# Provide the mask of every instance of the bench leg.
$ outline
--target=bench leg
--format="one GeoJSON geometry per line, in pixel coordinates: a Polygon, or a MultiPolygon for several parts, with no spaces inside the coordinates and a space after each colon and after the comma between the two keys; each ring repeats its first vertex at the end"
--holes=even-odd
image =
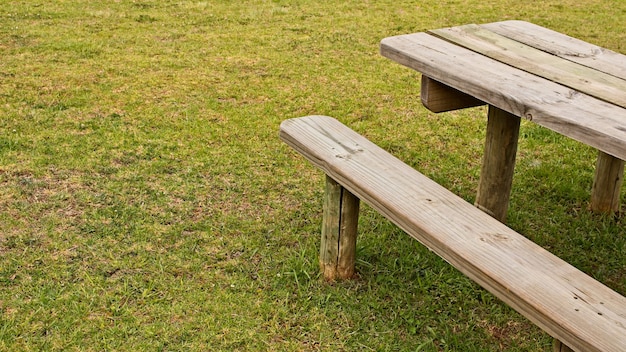
{"type": "Polygon", "coordinates": [[[505,221],[509,202],[516,156],[520,124],[520,118],[503,110],[490,105],[488,112],[488,120],[486,134],[486,140],[480,178],[475,205],[501,222],[505,221]]]}
{"type": "Polygon", "coordinates": [[[554,339],[553,348],[553,352],[574,352],[574,350],[573,350],[567,346],[557,339],[554,339]]]}
{"type": "Polygon", "coordinates": [[[620,209],[620,193],[623,180],[624,170],[624,161],[603,152],[599,150],[596,166],[595,176],[592,189],[591,200],[591,210],[595,212],[615,213],[619,213],[620,209]]]}
{"type": "Polygon", "coordinates": [[[321,240],[320,257],[319,261],[321,270],[325,279],[331,281],[338,279],[345,279],[353,277],[355,272],[356,236],[357,230],[359,207],[359,199],[330,177],[326,175],[326,187],[323,214],[323,224],[321,240]]]}

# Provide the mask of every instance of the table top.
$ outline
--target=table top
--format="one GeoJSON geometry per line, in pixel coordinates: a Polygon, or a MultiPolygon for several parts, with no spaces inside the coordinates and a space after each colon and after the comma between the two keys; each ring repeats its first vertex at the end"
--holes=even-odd
{"type": "Polygon", "coordinates": [[[396,36],[382,39],[380,49],[382,55],[417,71],[430,78],[508,112],[527,119],[626,161],[626,56],[533,24],[521,21],[505,21],[480,25],[467,25],[396,36]]]}

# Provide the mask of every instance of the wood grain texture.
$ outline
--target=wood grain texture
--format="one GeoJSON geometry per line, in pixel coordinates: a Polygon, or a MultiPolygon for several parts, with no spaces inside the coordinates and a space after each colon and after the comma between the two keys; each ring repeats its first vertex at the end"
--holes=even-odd
{"type": "Polygon", "coordinates": [[[481,168],[481,172],[475,205],[480,209],[486,212],[499,221],[505,223],[511,190],[514,171],[520,125],[520,118],[493,106],[489,106],[486,140],[481,168]]]}
{"type": "Polygon", "coordinates": [[[353,277],[355,273],[355,262],[356,242],[359,207],[359,199],[330,177],[326,176],[326,181],[325,196],[323,212],[323,221],[319,261],[320,269],[325,280],[332,281],[339,279],[347,279],[353,277]]]}
{"type": "Polygon", "coordinates": [[[477,25],[465,25],[455,27],[432,30],[429,33],[493,59],[576,90],[622,107],[626,107],[626,80],[614,76],[557,56],[536,48],[531,45],[524,44],[496,33],[477,25]]]}
{"type": "Polygon", "coordinates": [[[624,161],[607,154],[599,150],[597,160],[595,173],[591,196],[591,210],[596,212],[615,213],[619,213],[620,209],[620,194],[623,181],[624,171],[624,161]]]}
{"type": "Polygon", "coordinates": [[[518,311],[553,336],[577,351],[626,351],[626,298],[618,294],[471,205],[334,119],[320,115],[284,121],[281,125],[280,134],[281,139],[354,194],[473,280],[518,311]]]}
{"type": "Polygon", "coordinates": [[[338,246],[340,226],[342,186],[327,176],[326,181],[325,193],[323,211],[323,219],[321,235],[321,243],[319,257],[319,262],[320,270],[324,278],[329,281],[335,280],[338,277],[337,270],[338,246]]]}
{"type": "Polygon", "coordinates": [[[568,60],[626,80],[626,56],[621,54],[566,35],[525,21],[504,21],[480,25],[481,27],[506,37],[568,60]]]}
{"type": "Polygon", "coordinates": [[[436,113],[484,105],[485,103],[475,98],[432,79],[426,76],[422,75],[421,84],[421,101],[423,105],[431,111],[436,113]]]}
{"type": "Polygon", "coordinates": [[[426,33],[416,33],[386,38],[381,41],[380,51],[382,55],[408,67],[412,68],[433,79],[510,113],[533,121],[538,124],[624,160],[626,156],[626,109],[579,92],[570,88],[502,63],[426,33]]]}

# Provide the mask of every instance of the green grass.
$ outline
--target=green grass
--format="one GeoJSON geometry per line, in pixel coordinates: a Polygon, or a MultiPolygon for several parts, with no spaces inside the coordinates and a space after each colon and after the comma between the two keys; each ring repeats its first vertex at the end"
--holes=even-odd
{"type": "MultiPolygon", "coordinates": [[[[419,104],[419,75],[378,55],[378,42],[386,36],[448,26],[511,19],[527,20],[624,53],[626,5],[618,0],[520,2],[463,0],[437,1],[211,1],[6,1],[0,4],[0,325],[0,350],[68,350],[355,351],[511,351],[550,350],[550,338],[367,207],[363,208],[358,246],[358,280],[329,285],[320,281],[317,266],[323,175],[277,139],[278,125],[283,119],[310,114],[332,115],[471,202],[476,188],[485,126],[484,107],[434,116],[419,104]]],[[[510,226],[625,295],[626,220],[591,215],[587,209],[596,152],[530,123],[523,123],[509,222],[510,226]]]]}

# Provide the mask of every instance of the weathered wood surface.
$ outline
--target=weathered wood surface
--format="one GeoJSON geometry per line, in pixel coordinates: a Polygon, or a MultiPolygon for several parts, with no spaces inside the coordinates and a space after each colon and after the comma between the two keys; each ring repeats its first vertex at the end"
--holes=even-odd
{"type": "Polygon", "coordinates": [[[324,222],[322,227],[322,231],[319,261],[320,269],[325,279],[329,281],[351,278],[354,274],[357,229],[359,208],[359,199],[353,195],[333,179],[327,176],[326,180],[325,199],[323,213],[324,222]]]}
{"type": "Polygon", "coordinates": [[[486,212],[499,221],[505,223],[512,185],[520,125],[520,118],[493,106],[489,106],[486,140],[481,168],[481,172],[475,205],[480,209],[486,212]]]}
{"type": "Polygon", "coordinates": [[[620,196],[624,173],[624,161],[607,154],[599,150],[597,160],[594,180],[592,188],[591,199],[591,210],[596,212],[611,213],[620,213],[620,196]]]}
{"type": "Polygon", "coordinates": [[[380,51],[382,55],[415,70],[435,80],[515,115],[531,120],[538,124],[624,160],[626,159],[626,109],[579,92],[570,88],[513,67],[426,33],[416,33],[386,38],[381,41],[380,51]]]}
{"type": "Polygon", "coordinates": [[[421,101],[423,105],[431,111],[437,113],[454,110],[484,105],[485,103],[475,98],[432,79],[426,76],[422,75],[421,84],[421,101]]]}
{"type": "Polygon", "coordinates": [[[477,25],[466,25],[455,27],[432,30],[429,33],[463,47],[519,69],[550,80],[581,92],[626,108],[626,80],[614,76],[535,48],[532,44],[528,45],[500,35],[477,25]]]}
{"type": "Polygon", "coordinates": [[[626,298],[620,295],[468,203],[332,118],[319,116],[312,116],[284,121],[281,125],[280,135],[283,140],[351,192],[487,290],[508,304],[551,335],[576,351],[626,352],[626,298]]]}
{"type": "Polygon", "coordinates": [[[566,35],[534,24],[523,21],[503,21],[479,25],[482,27],[506,37],[568,60],[626,80],[626,55],[621,54],[566,35]]]}

